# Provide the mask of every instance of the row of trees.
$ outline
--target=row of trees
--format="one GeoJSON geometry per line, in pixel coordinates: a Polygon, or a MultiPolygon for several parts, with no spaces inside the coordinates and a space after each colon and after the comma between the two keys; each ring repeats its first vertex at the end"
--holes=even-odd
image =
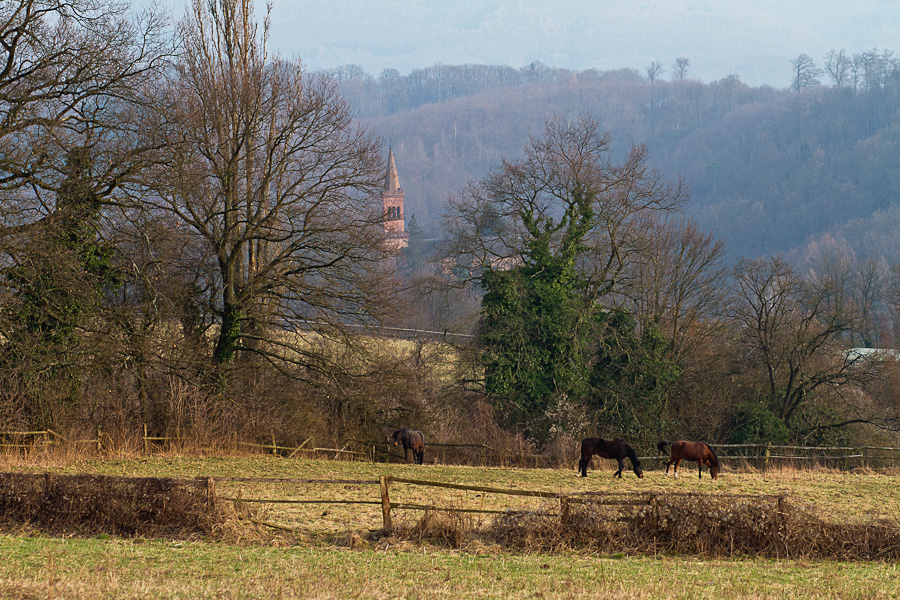
{"type": "Polygon", "coordinates": [[[802,275],[781,258],[743,260],[726,270],[723,243],[701,232],[681,215],[686,196],[681,181],[668,181],[648,167],[645,148],[636,145],[619,163],[612,158],[610,139],[591,118],[570,122],[557,118],[548,122],[544,136],[530,139],[522,159],[505,161],[480,183],[468,187],[451,201],[447,223],[451,243],[447,249],[460,282],[475,282],[483,292],[477,334],[480,360],[484,370],[483,392],[490,399],[500,423],[544,444],[563,432],[577,437],[597,432],[625,436],[644,447],[673,430],[742,442],[799,439],[823,443],[846,437],[852,424],[895,431],[897,415],[889,385],[893,355],[849,349],[863,342],[875,301],[871,279],[854,280],[853,268],[829,252],[811,259],[809,272],[802,275]]]}
{"type": "Polygon", "coordinates": [[[900,58],[896,57],[893,51],[885,49],[879,52],[876,47],[867,51],[851,55],[844,49],[837,50],[831,49],[824,57],[824,69],[819,68],[812,57],[803,52],[791,61],[792,73],[791,89],[799,94],[803,89],[821,84],[820,76],[827,75],[832,85],[838,88],[847,88],[869,91],[893,84],[900,81],[900,58]]]}
{"type": "Polygon", "coordinates": [[[351,121],[350,108],[327,77],[306,74],[299,62],[272,57],[267,51],[268,20],[258,26],[250,0],[196,0],[174,29],[155,7],[135,14],[118,3],[89,0],[15,0],[0,7],[0,141],[0,181],[3,197],[0,213],[0,334],[0,374],[5,392],[2,421],[14,427],[65,427],[118,420],[117,424],[166,420],[160,389],[185,381],[222,398],[239,366],[267,364],[298,379],[336,378],[341,366],[327,340],[340,340],[341,353],[355,352],[359,336],[347,327],[377,324],[395,295],[378,194],[382,173],[381,142],[351,121]],[[106,403],[115,395],[137,399],[137,408],[106,403]]]}
{"type": "Polygon", "coordinates": [[[446,243],[428,269],[421,232],[410,222],[410,245],[400,257],[386,240],[379,193],[384,171],[380,141],[354,123],[334,80],[268,54],[268,22],[256,23],[250,0],[196,0],[173,30],[154,9],[138,14],[99,0],[20,0],[4,4],[0,16],[0,139],[0,257],[0,425],[75,432],[100,426],[124,439],[143,422],[159,434],[201,433],[218,439],[272,435],[288,443],[313,434],[328,438],[375,437],[405,424],[452,437],[520,438],[542,446],[590,433],[626,435],[643,446],[663,434],[821,439],[856,424],[893,427],[888,363],[865,353],[846,353],[873,313],[842,270],[824,262],[802,276],[779,259],[741,262],[728,280],[722,243],[685,218],[686,187],[650,168],[646,147],[616,153],[611,135],[592,117],[550,119],[542,136],[530,137],[521,158],[510,158],[454,196],[446,210],[446,243]],[[477,344],[394,344],[372,335],[383,325],[420,324],[432,329],[455,328],[474,334],[477,344]]]}

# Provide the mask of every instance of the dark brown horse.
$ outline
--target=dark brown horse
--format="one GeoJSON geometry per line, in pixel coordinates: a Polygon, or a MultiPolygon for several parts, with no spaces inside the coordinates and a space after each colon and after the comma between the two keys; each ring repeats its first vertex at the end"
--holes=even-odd
{"type": "Polygon", "coordinates": [[[412,450],[415,464],[423,464],[425,440],[423,434],[418,431],[404,428],[396,431],[391,435],[395,446],[402,443],[404,451],[404,460],[408,461],[407,450],[412,450]]]}
{"type": "Polygon", "coordinates": [[[671,444],[670,457],[666,467],[666,474],[668,474],[669,466],[674,466],[674,476],[678,478],[678,466],[681,460],[696,461],[699,463],[699,477],[702,478],[702,469],[705,464],[709,468],[712,479],[716,479],[720,469],[719,461],[715,453],[709,445],[703,442],[696,442],[680,440],[675,442],[660,441],[657,447],[660,452],[665,453],[665,447],[671,444]]]}
{"type": "Polygon", "coordinates": [[[630,459],[633,471],[639,478],[643,477],[642,467],[635,451],[627,442],[619,438],[608,440],[602,438],[592,437],[583,440],[581,444],[581,459],[579,463],[579,470],[582,477],[587,477],[587,466],[592,456],[596,455],[602,458],[615,459],[618,463],[618,471],[613,475],[621,478],[624,467],[623,461],[626,456],[630,459]]]}

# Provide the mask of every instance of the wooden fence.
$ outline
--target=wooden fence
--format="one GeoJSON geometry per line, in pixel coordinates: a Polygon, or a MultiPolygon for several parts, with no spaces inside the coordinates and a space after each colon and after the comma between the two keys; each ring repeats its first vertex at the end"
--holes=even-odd
{"type": "MultiPolygon", "coordinates": [[[[218,499],[237,503],[302,504],[345,504],[379,506],[381,510],[382,526],[386,531],[393,528],[392,511],[403,510],[438,511],[458,513],[495,514],[511,515],[522,514],[554,518],[559,518],[561,523],[566,521],[573,505],[597,505],[617,507],[651,506],[653,518],[657,518],[657,512],[661,499],[677,497],[714,497],[718,499],[748,498],[774,501],[775,511],[782,512],[786,495],[754,494],[702,494],[690,492],[556,492],[499,488],[414,479],[383,475],[377,480],[250,478],[218,477],[198,479],[235,482],[280,483],[292,483],[314,485],[364,485],[378,486],[379,496],[353,500],[338,500],[331,498],[303,499],[224,497],[218,499]],[[523,508],[519,510],[509,509],[490,509],[395,501],[391,499],[391,485],[396,483],[417,486],[423,486],[500,495],[557,500],[559,508],[558,512],[523,508]]],[[[291,532],[297,529],[288,526],[251,519],[255,523],[291,532]]]]}
{"type": "MultiPolygon", "coordinates": [[[[381,506],[382,522],[385,529],[392,529],[391,510],[438,510],[463,513],[502,514],[510,512],[506,510],[475,508],[443,507],[432,504],[420,504],[408,502],[395,502],[390,499],[390,488],[392,483],[434,487],[494,494],[552,499],[558,499],[564,496],[558,493],[535,490],[516,490],[402,478],[384,475],[377,480],[305,479],[217,477],[211,479],[226,482],[276,483],[287,483],[317,485],[365,485],[378,486],[379,496],[369,499],[347,500],[338,500],[331,498],[301,499],[285,499],[230,497],[220,497],[219,499],[236,503],[303,504],[355,504],[381,506]]],[[[254,521],[263,525],[288,530],[294,529],[286,526],[254,521]]]]}
{"type": "MultiPolygon", "coordinates": [[[[809,446],[758,444],[709,444],[724,463],[732,465],[744,463],[753,467],[764,470],[770,467],[781,466],[803,467],[820,465],[834,468],[849,469],[857,467],[884,468],[900,468],[900,448],[877,446],[809,446]]],[[[664,466],[669,456],[655,455],[639,457],[641,461],[664,466]]]]}
{"type": "MultiPolygon", "coordinates": [[[[770,467],[787,465],[797,467],[820,465],[843,469],[859,467],[880,468],[900,468],[900,448],[884,446],[808,446],[761,444],[710,444],[726,465],[744,464],[764,470],[770,467]]],[[[570,465],[563,458],[523,453],[501,452],[486,444],[458,443],[427,443],[426,448],[427,457],[437,455],[441,462],[448,464],[472,464],[480,466],[501,466],[510,465],[530,467],[573,468],[576,461],[574,451],[570,465]]],[[[365,441],[350,439],[340,448],[315,447],[310,436],[297,446],[279,445],[273,436],[271,444],[240,442],[245,447],[258,448],[274,454],[291,458],[298,456],[322,456],[334,459],[345,459],[378,462],[403,462],[403,456],[389,441],[365,441]]],[[[109,447],[111,442],[109,435],[98,429],[96,438],[84,440],[68,440],[51,429],[36,431],[0,431],[0,449],[39,449],[67,443],[92,445],[99,453],[109,447]]],[[[145,425],[142,440],[144,454],[151,454],[157,446],[187,439],[175,436],[150,436],[145,425]]],[[[638,457],[649,466],[665,466],[668,456],[649,455],[638,457]]]]}
{"type": "Polygon", "coordinates": [[[36,431],[0,431],[0,448],[5,448],[29,450],[56,446],[63,443],[85,444],[96,445],[98,450],[103,450],[105,441],[110,437],[98,429],[97,438],[88,440],[69,440],[52,430],[48,429],[36,431]]]}

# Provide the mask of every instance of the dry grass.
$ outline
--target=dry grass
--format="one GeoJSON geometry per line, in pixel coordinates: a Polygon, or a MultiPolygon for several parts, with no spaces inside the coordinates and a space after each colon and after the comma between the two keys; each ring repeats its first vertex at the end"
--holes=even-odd
{"type": "MultiPolygon", "coordinates": [[[[78,494],[56,493],[57,512],[66,513],[66,530],[102,531],[121,535],[166,536],[165,530],[137,523],[147,515],[170,524],[179,522],[163,511],[173,509],[166,496],[139,484],[142,478],[211,476],[375,480],[381,475],[501,488],[538,490],[571,496],[567,516],[561,517],[560,502],[395,483],[391,485],[391,501],[429,506],[430,510],[395,510],[392,536],[382,537],[380,507],[352,504],[242,504],[242,541],[288,544],[328,542],[357,549],[373,543],[431,545],[452,549],[493,548],[516,552],[582,551],[655,555],[660,553],[711,557],[750,556],[849,559],[900,559],[900,501],[895,493],[900,476],[869,470],[844,471],[786,469],[726,471],[717,481],[686,476],[676,480],[650,470],[645,478],[613,479],[604,462],[585,479],[576,477],[574,470],[400,465],[376,463],[281,458],[245,453],[231,457],[188,456],[171,454],[148,457],[127,454],[101,459],[70,454],[35,454],[31,456],[6,456],[0,469],[58,473],[51,479],[63,481],[63,474],[97,473],[134,479],[138,485],[129,490],[108,485],[108,480],[79,474],[78,494]],[[442,510],[455,508],[500,510],[500,515],[484,515],[442,510]],[[88,507],[105,506],[116,515],[76,508],[75,499],[88,507]],[[286,527],[282,530],[251,524],[256,520],[286,527]]],[[[378,485],[216,482],[219,496],[272,499],[372,501],[379,499],[378,485]]],[[[8,514],[33,514],[38,516],[7,518],[7,523],[52,523],[39,515],[47,506],[35,501],[21,504],[8,514]]],[[[206,515],[199,504],[193,518],[202,524],[194,530],[204,535],[223,527],[220,515],[206,515]]],[[[12,481],[7,488],[46,490],[42,474],[27,485],[12,481]]],[[[198,496],[184,491],[186,514],[198,496]]],[[[0,503],[10,503],[15,496],[0,491],[0,503]]],[[[182,524],[168,531],[196,527],[182,524]]],[[[231,508],[221,501],[216,509],[231,508]]]]}
{"type": "Polygon", "coordinates": [[[882,520],[865,524],[832,522],[819,517],[807,506],[785,497],[705,494],[657,494],[653,493],[570,499],[565,513],[554,512],[554,505],[548,502],[542,510],[512,511],[499,515],[482,528],[457,513],[428,510],[419,522],[396,528],[392,533],[398,539],[446,546],[453,548],[490,545],[507,551],[551,553],[587,550],[604,554],[656,555],[663,554],[689,555],[713,558],[755,557],[843,561],[900,559],[900,521],[882,520]]]}

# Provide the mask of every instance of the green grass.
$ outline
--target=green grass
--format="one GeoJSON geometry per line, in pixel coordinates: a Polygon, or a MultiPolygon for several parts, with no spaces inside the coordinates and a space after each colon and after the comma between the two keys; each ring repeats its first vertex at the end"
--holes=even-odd
{"type": "Polygon", "coordinates": [[[900,566],[886,563],[808,563],[762,560],[702,560],[690,558],[615,558],[580,554],[516,555],[501,553],[463,553],[425,547],[401,551],[389,548],[353,550],[318,545],[285,547],[231,545],[219,543],[101,539],[55,539],[0,536],[0,598],[323,598],[653,598],[716,599],[743,598],[892,598],[900,596],[900,566]]]}
{"type": "MultiPolygon", "coordinates": [[[[353,505],[277,505],[257,508],[260,518],[299,530],[301,534],[283,534],[264,528],[232,541],[118,539],[107,536],[85,539],[0,534],[0,598],[482,598],[895,598],[900,598],[900,565],[879,562],[779,561],[765,559],[707,560],[694,557],[610,557],[587,552],[516,554],[489,544],[472,543],[459,550],[387,538],[371,543],[352,533],[381,527],[380,507],[353,505]]],[[[641,481],[628,471],[622,480],[614,479],[605,461],[584,480],[573,470],[521,469],[396,465],[278,458],[269,456],[213,457],[152,456],[63,461],[50,455],[24,459],[7,458],[2,470],[142,476],[224,476],[329,479],[377,479],[381,474],[483,486],[554,491],[686,491],[763,494],[789,493],[835,521],[894,519],[900,514],[899,475],[823,471],[724,472],[716,482],[685,468],[680,479],[664,478],[660,471],[648,471],[641,481]]],[[[391,487],[392,501],[501,509],[539,507],[547,501],[395,484],[391,487]]],[[[377,499],[378,486],[269,484],[225,484],[216,484],[219,494],[239,494],[243,497],[377,499]]],[[[396,518],[415,520],[419,512],[407,511],[396,518]]]]}

